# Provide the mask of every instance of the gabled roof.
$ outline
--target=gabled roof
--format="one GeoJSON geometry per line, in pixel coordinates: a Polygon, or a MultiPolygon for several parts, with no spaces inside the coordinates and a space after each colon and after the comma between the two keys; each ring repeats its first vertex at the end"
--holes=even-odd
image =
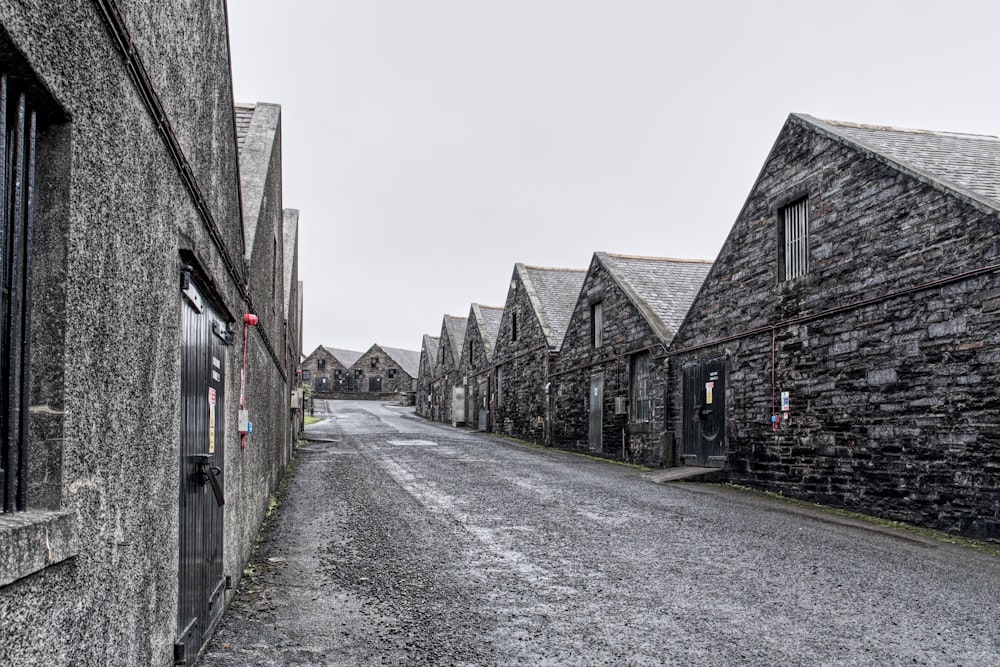
{"type": "Polygon", "coordinates": [[[460,317],[445,315],[443,321],[443,328],[447,331],[451,346],[455,367],[459,364],[468,321],[466,317],[460,317]]]}
{"type": "Polygon", "coordinates": [[[422,355],[424,350],[430,363],[432,372],[436,363],[439,344],[439,338],[425,333],[422,340],[422,355]]]}
{"type": "Polygon", "coordinates": [[[242,151],[249,128],[255,105],[251,104],[246,104],[238,103],[234,105],[234,118],[235,122],[238,153],[242,151]]]}
{"type": "Polygon", "coordinates": [[[334,348],[326,346],[320,346],[322,347],[346,368],[353,366],[364,353],[356,351],[334,348]]]}
{"type": "Polygon", "coordinates": [[[686,315],[712,265],[711,261],[642,257],[596,252],[595,256],[650,324],[659,337],[666,342],[672,339],[686,315]]]}
{"type": "Polygon", "coordinates": [[[252,255],[257,228],[264,203],[265,190],[273,153],[280,150],[280,131],[281,105],[266,103],[258,103],[251,106],[236,106],[237,120],[237,139],[240,150],[239,163],[241,198],[243,209],[245,259],[249,261],[252,255]],[[240,139],[240,109],[249,109],[250,117],[244,134],[240,139]]]}
{"type": "Polygon", "coordinates": [[[492,359],[494,347],[499,331],[503,313],[503,308],[499,307],[484,306],[480,304],[473,303],[471,307],[471,311],[475,319],[475,323],[479,330],[487,358],[492,359]]]}
{"type": "Polygon", "coordinates": [[[387,355],[409,375],[414,378],[419,375],[420,352],[418,351],[380,346],[383,351],[387,355]]]}
{"type": "Polygon", "coordinates": [[[527,291],[550,348],[557,349],[561,346],[586,275],[586,270],[529,266],[518,263],[516,268],[527,291]]]}
{"type": "Polygon", "coordinates": [[[298,229],[299,211],[295,209],[283,209],[283,232],[282,236],[283,250],[284,290],[284,299],[283,303],[286,310],[285,318],[290,319],[291,313],[287,312],[292,308],[291,299],[292,284],[298,247],[298,229]]]}
{"type": "Polygon", "coordinates": [[[818,119],[804,114],[791,114],[790,120],[806,124],[823,133],[885,158],[899,168],[933,184],[942,185],[975,201],[995,209],[1000,207],[1000,139],[993,136],[914,130],[872,125],[864,125],[818,119]]]}

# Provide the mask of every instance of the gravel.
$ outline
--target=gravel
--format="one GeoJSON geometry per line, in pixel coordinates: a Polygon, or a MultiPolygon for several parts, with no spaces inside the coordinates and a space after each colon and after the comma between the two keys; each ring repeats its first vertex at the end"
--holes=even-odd
{"type": "Polygon", "coordinates": [[[430,423],[413,416],[412,409],[367,402],[329,401],[324,421],[309,427],[284,483],[280,503],[236,596],[199,664],[220,666],[331,665],[1000,665],[996,591],[1000,590],[1000,559],[892,530],[800,511],[759,496],[709,484],[652,484],[633,469],[430,423]]]}

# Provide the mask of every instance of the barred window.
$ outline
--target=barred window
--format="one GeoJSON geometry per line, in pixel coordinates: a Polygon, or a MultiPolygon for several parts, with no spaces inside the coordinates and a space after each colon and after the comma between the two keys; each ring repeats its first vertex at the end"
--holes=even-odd
{"type": "Polygon", "coordinates": [[[3,157],[0,167],[1,192],[0,231],[3,251],[0,257],[0,358],[0,457],[3,512],[22,511],[26,508],[28,445],[28,400],[31,321],[32,244],[34,213],[36,126],[36,114],[27,101],[25,93],[16,89],[6,76],[0,76],[0,153],[3,157]]]}
{"type": "Polygon", "coordinates": [[[649,422],[651,417],[651,403],[649,395],[649,377],[650,355],[648,351],[633,355],[631,366],[632,408],[633,422],[649,422]]]}
{"type": "Polygon", "coordinates": [[[809,269],[809,237],[808,198],[803,198],[782,208],[780,212],[781,223],[780,228],[782,246],[780,274],[783,280],[789,280],[805,274],[809,269]]]}

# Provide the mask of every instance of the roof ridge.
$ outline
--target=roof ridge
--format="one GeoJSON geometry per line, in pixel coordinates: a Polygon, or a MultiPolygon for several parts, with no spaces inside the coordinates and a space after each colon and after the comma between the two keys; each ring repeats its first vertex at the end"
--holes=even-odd
{"type": "Polygon", "coordinates": [[[681,258],[665,257],[659,257],[635,255],[605,252],[606,256],[625,259],[635,259],[659,261],[666,261],[679,263],[712,264],[713,260],[681,258]]]}
{"type": "Polygon", "coordinates": [[[1000,140],[1000,137],[995,135],[946,131],[942,131],[913,128],[905,128],[887,125],[870,124],[826,119],[819,119],[828,124],[837,127],[893,132],[962,138],[974,138],[1000,140]]]}
{"type": "Polygon", "coordinates": [[[558,267],[550,267],[522,264],[525,269],[531,269],[549,271],[560,271],[581,272],[585,272],[588,270],[584,269],[562,268],[558,267]]]}

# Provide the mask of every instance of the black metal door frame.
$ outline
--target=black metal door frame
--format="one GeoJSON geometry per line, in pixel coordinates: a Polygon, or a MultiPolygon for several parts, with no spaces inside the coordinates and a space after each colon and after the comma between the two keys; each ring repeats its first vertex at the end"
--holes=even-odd
{"type": "Polygon", "coordinates": [[[697,360],[684,366],[682,370],[683,380],[683,438],[681,458],[686,465],[724,467],[726,460],[726,357],[717,357],[697,360]]]}
{"type": "Polygon", "coordinates": [[[178,633],[175,645],[175,662],[189,665],[209,637],[224,608],[223,542],[225,395],[226,326],[222,319],[191,281],[189,275],[184,275],[181,353],[181,428],[179,478],[179,500],[178,633]]]}

